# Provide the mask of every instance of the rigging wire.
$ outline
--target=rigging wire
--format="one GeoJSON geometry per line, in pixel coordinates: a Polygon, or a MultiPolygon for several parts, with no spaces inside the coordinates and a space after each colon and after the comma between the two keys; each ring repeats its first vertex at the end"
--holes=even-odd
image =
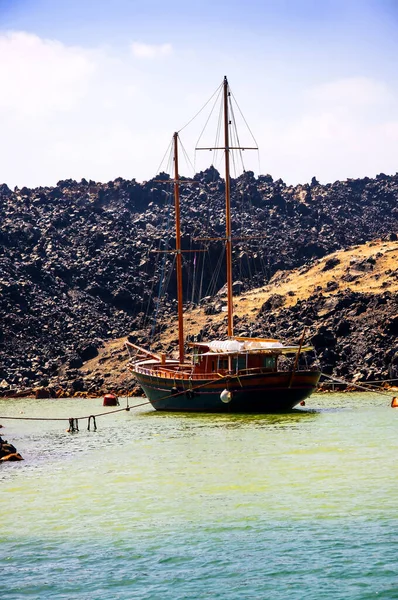
{"type": "MultiPolygon", "coordinates": [[[[234,133],[234,137],[236,140],[236,147],[240,147],[241,146],[238,132],[237,125],[233,108],[231,97],[230,97],[229,101],[229,105],[231,117],[232,125],[234,133]]],[[[245,169],[243,157],[243,153],[242,149],[239,149],[239,153],[240,159],[242,166],[243,171],[245,171],[245,169]]]]}
{"type": "Polygon", "coordinates": [[[205,258],[206,254],[204,253],[203,252],[202,262],[202,266],[200,280],[199,291],[198,298],[198,302],[197,304],[199,305],[202,299],[203,281],[204,274],[205,268],[205,258]]]}
{"type": "Polygon", "coordinates": [[[220,85],[215,91],[209,99],[202,107],[183,127],[178,130],[178,134],[179,133],[194,121],[197,117],[211,101],[216,94],[221,92],[221,91],[223,87],[223,83],[220,84],[220,85]]]}
{"type": "MultiPolygon", "coordinates": [[[[154,287],[155,283],[154,279],[152,279],[150,290],[148,297],[146,309],[143,317],[141,321],[141,328],[146,327],[148,320],[150,308],[151,301],[153,294],[154,287]]],[[[147,267],[146,274],[149,279],[150,260],[149,259],[152,248],[151,246],[148,246],[146,257],[146,263],[147,267]]],[[[156,272],[159,259],[159,254],[156,256],[154,272],[156,272]]],[[[153,269],[150,270],[153,272],[153,269]]]]}
{"type": "MultiPolygon", "coordinates": [[[[152,283],[148,297],[146,312],[142,320],[142,327],[146,327],[150,320],[151,303],[154,293],[154,289],[156,284],[156,280],[152,278],[152,283]]],[[[161,190],[166,194],[166,212],[162,212],[163,219],[160,225],[160,229],[163,230],[167,220],[166,231],[169,231],[170,211],[170,193],[165,190],[161,190]]],[[[172,149],[172,140],[171,140],[158,168],[158,173],[160,173],[168,151],[168,160],[165,166],[167,172],[170,172],[170,166],[172,163],[173,150],[172,149]]],[[[160,253],[161,247],[165,242],[165,240],[161,238],[157,245],[157,254],[154,267],[151,268],[150,260],[148,266],[151,270],[151,275],[157,272],[160,259],[160,253]]],[[[156,325],[156,316],[152,326],[151,340],[154,334],[154,329],[156,325]]],[[[165,264],[165,254],[163,257],[161,273],[163,272],[165,264]]],[[[148,248],[148,256],[152,251],[155,244],[148,248]]],[[[157,307],[155,313],[157,317],[158,311],[159,295],[158,293],[157,307]]],[[[165,179],[165,184],[168,182],[165,179]]],[[[159,285],[159,291],[161,289],[159,285]]]]}
{"type": "Polygon", "coordinates": [[[164,251],[159,282],[159,286],[155,312],[153,319],[152,330],[151,329],[150,339],[152,342],[154,335],[157,322],[157,318],[159,311],[160,304],[160,300],[162,296],[164,282],[164,278],[165,268],[167,257],[167,249],[169,248],[170,230],[171,206],[170,198],[172,194],[168,194],[168,205],[167,218],[166,237],[164,241],[164,251]]]}
{"type": "Polygon", "coordinates": [[[194,253],[193,264],[192,286],[191,303],[192,306],[194,304],[194,300],[196,288],[196,253],[194,253]]]}
{"type": "MultiPolygon", "coordinates": [[[[210,113],[205,123],[197,141],[195,145],[197,147],[198,146],[201,139],[210,119],[217,104],[223,88],[223,84],[221,84],[218,89],[215,93],[218,91],[218,93],[217,98],[216,98],[210,113]]],[[[195,149],[195,165],[196,163],[196,148],[195,149]]],[[[214,93],[212,97],[214,97],[214,93]]]]}
{"type": "MultiPolygon", "coordinates": [[[[169,156],[170,157],[171,150],[172,149],[173,139],[171,139],[171,140],[168,147],[167,148],[162,159],[158,168],[157,173],[160,173],[161,171],[162,166],[168,153],[169,153],[169,156]]],[[[171,159],[169,158],[169,160],[171,159]]]]}
{"type": "MultiPolygon", "coordinates": [[[[167,256],[166,256],[169,245],[171,230],[170,223],[171,217],[172,197],[172,193],[162,188],[161,192],[166,193],[165,211],[161,211],[163,221],[159,224],[158,229],[166,232],[166,236],[159,239],[157,246],[157,255],[154,266],[149,263],[149,267],[152,275],[158,271],[159,262],[161,266],[158,291],[154,316],[150,317],[151,309],[151,302],[153,297],[156,280],[152,278],[152,283],[148,299],[146,311],[143,317],[142,327],[146,327],[152,321],[150,339],[152,341],[155,334],[161,299],[167,289],[171,274],[166,275],[167,256]],[[163,254],[162,260],[159,256],[163,254]]],[[[158,169],[160,173],[163,165],[169,175],[172,171],[174,157],[173,148],[173,139],[172,139],[158,169]],[[168,156],[167,164],[164,164],[167,152],[168,156]]],[[[154,244],[152,248],[148,248],[148,256],[153,250],[154,244]]],[[[164,184],[170,183],[169,180],[164,180],[164,184]]]]}
{"type": "MultiPolygon", "coordinates": [[[[235,153],[234,152],[230,152],[230,156],[233,167],[233,172],[235,179],[237,176],[237,169],[235,153]]],[[[230,145],[236,146],[237,142],[235,138],[235,132],[233,127],[231,127],[230,136],[230,145]]],[[[231,118],[231,123],[233,122],[231,118]]]]}
{"type": "Polygon", "coordinates": [[[220,140],[221,136],[222,129],[223,123],[223,111],[222,102],[220,102],[218,118],[217,126],[215,136],[215,140],[214,144],[215,148],[213,155],[213,166],[218,160],[221,164],[222,158],[222,152],[217,149],[221,144],[220,140]]]}
{"type": "Polygon", "coordinates": [[[257,148],[258,167],[258,171],[259,175],[261,173],[260,154],[259,145],[249,125],[246,120],[242,111],[234,95],[230,89],[231,98],[232,97],[245,124],[257,148]]]}
{"type": "MultiPolygon", "coordinates": [[[[151,310],[151,302],[154,294],[154,290],[156,283],[155,279],[152,277],[152,282],[148,299],[146,312],[143,320],[142,327],[146,327],[150,319],[149,315],[151,310]]],[[[160,259],[160,253],[156,252],[155,264],[153,268],[151,268],[150,259],[148,262],[148,268],[151,272],[151,274],[156,273],[157,271],[160,259]]],[[[148,247],[148,258],[153,251],[154,245],[148,247]]],[[[163,241],[163,240],[160,239],[158,245],[158,251],[163,241]]],[[[149,273],[147,270],[147,274],[149,277],[149,273]]]]}
{"type": "MultiPolygon", "coordinates": [[[[211,109],[196,143],[198,147],[212,117],[215,113],[217,102],[219,106],[213,158],[213,181],[215,181],[216,170],[222,162],[224,153],[219,148],[222,144],[220,140],[222,133],[224,116],[223,111],[223,104],[220,100],[224,84],[220,84],[213,94],[196,114],[178,131],[180,132],[190,125],[202,112],[205,108],[211,104],[211,109]]],[[[191,299],[191,308],[196,301],[199,305],[202,298],[207,259],[212,264],[211,256],[208,246],[202,257],[200,251],[193,256],[193,269],[189,270],[188,283],[186,290],[191,299]],[[196,280],[200,278],[200,283],[196,280]]],[[[249,242],[245,244],[239,243],[239,273],[241,280],[247,273],[252,280],[253,276],[252,266],[255,274],[258,267],[264,273],[266,267],[262,252],[253,260],[253,244],[249,242]]],[[[257,142],[232,92],[229,87],[228,103],[231,127],[230,132],[231,146],[241,147],[237,124],[236,108],[257,147],[257,142]]],[[[162,260],[158,294],[154,322],[152,328],[152,338],[160,308],[159,304],[161,296],[165,294],[171,279],[171,272],[166,273],[167,260],[165,254],[162,260]]],[[[206,295],[214,295],[217,288],[225,253],[225,245],[214,268],[209,269],[211,276],[207,288],[206,295]]],[[[245,171],[242,149],[239,153],[231,152],[233,171],[235,176],[241,167],[245,171]]],[[[179,143],[182,150],[182,154],[187,164],[195,173],[197,156],[195,147],[194,164],[191,160],[179,137],[179,143]]],[[[167,240],[164,247],[167,251],[170,237],[170,208],[169,204],[167,210],[164,215],[163,228],[166,221],[167,240]]],[[[247,220],[245,216],[245,198],[243,193],[241,200],[242,217],[239,221],[241,234],[243,234],[247,220]]],[[[168,146],[169,156],[167,171],[171,173],[173,166],[172,140],[168,146]]],[[[149,315],[149,307],[154,288],[155,282],[153,282],[151,293],[148,303],[147,318],[149,315]]],[[[248,194],[248,203],[252,213],[254,207],[248,194]]],[[[167,150],[159,168],[159,172],[167,154],[167,150]]],[[[208,221],[207,226],[209,232],[212,228],[208,221]]],[[[190,250],[194,250],[191,239],[190,250]]],[[[157,266],[160,261],[160,256],[156,262],[157,266]]]]}
{"type": "Polygon", "coordinates": [[[195,169],[194,165],[189,157],[189,156],[185,148],[182,143],[180,138],[178,138],[179,140],[180,145],[183,152],[183,155],[185,159],[191,168],[193,172],[194,175],[195,173],[195,169]]]}
{"type": "MultiPolygon", "coordinates": [[[[212,272],[212,275],[206,292],[206,296],[214,296],[217,290],[218,286],[219,276],[224,259],[226,247],[225,249],[225,243],[222,248],[223,248],[216,265],[212,272]]],[[[209,261],[211,265],[211,258],[210,253],[208,250],[209,261]]]]}
{"type": "Polygon", "coordinates": [[[174,271],[176,259],[176,255],[174,252],[173,257],[173,259],[168,270],[165,280],[164,291],[164,295],[166,294],[168,289],[169,289],[171,278],[174,271]]]}
{"type": "Polygon", "coordinates": [[[230,93],[235,103],[244,122],[256,146],[258,147],[258,144],[255,137],[250,128],[243,114],[235,97],[230,88],[230,93]]]}

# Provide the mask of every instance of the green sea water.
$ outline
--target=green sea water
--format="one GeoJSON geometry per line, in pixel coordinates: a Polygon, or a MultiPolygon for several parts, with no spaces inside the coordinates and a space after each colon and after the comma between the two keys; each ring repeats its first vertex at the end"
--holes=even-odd
{"type": "Polygon", "coordinates": [[[79,434],[66,433],[67,421],[11,421],[1,417],[76,417],[103,412],[101,399],[39,400],[0,400],[1,436],[13,443],[25,458],[24,462],[0,464],[0,597],[8,600],[31,599],[105,600],[114,599],[166,600],[191,599],[354,600],[398,598],[398,409],[390,409],[390,398],[367,394],[332,394],[310,397],[305,408],[286,415],[192,415],[157,413],[147,406],[97,418],[98,431],[87,431],[87,420],[79,420],[79,434]]]}

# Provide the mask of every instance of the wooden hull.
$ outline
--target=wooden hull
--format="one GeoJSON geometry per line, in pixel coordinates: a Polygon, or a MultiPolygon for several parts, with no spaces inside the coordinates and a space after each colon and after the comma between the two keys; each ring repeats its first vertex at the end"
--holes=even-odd
{"type": "Polygon", "coordinates": [[[289,411],[303,400],[310,396],[315,389],[320,376],[320,371],[308,371],[268,373],[244,375],[221,381],[202,379],[196,379],[192,381],[185,379],[176,381],[151,374],[134,371],[135,376],[153,407],[159,411],[213,412],[218,413],[269,413],[289,411]],[[223,402],[220,396],[223,390],[228,390],[231,398],[229,402],[223,402]]]}

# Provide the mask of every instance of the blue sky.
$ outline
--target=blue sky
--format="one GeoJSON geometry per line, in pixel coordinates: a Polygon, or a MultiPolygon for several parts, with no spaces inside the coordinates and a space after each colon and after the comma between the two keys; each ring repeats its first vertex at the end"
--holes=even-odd
{"type": "MultiPolygon", "coordinates": [[[[173,132],[185,124],[214,92],[225,73],[260,147],[260,157],[247,155],[246,167],[282,178],[289,184],[305,183],[314,175],[323,182],[398,171],[398,89],[396,61],[398,46],[398,3],[392,0],[240,0],[205,0],[201,2],[114,0],[0,0],[0,150],[1,180],[11,185],[53,185],[58,179],[87,177],[103,182],[121,176],[141,181],[154,176],[173,132]]],[[[184,146],[189,150],[194,146],[198,131],[184,131],[184,146]]],[[[205,168],[211,160],[206,156],[198,158],[197,168],[205,168]]]]}

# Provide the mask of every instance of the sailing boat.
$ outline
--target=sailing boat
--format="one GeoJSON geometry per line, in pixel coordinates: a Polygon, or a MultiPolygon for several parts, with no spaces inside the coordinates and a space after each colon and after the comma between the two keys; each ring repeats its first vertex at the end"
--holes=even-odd
{"type": "Polygon", "coordinates": [[[188,344],[192,351],[190,358],[185,356],[182,286],[182,264],[178,156],[178,134],[174,133],[174,198],[175,208],[178,321],[179,358],[168,358],[165,353],[154,353],[127,341],[127,348],[135,355],[129,363],[129,367],[152,405],[157,411],[230,412],[270,413],[290,410],[306,398],[314,391],[320,377],[320,370],[300,367],[300,356],[314,349],[303,344],[304,334],[299,346],[285,346],[276,339],[235,337],[233,330],[232,238],[230,196],[230,152],[238,148],[230,147],[229,130],[229,88],[226,76],[223,83],[223,111],[225,164],[226,248],[227,310],[227,340],[215,340],[188,344]],[[292,356],[290,369],[284,370],[282,356],[292,356]]]}

